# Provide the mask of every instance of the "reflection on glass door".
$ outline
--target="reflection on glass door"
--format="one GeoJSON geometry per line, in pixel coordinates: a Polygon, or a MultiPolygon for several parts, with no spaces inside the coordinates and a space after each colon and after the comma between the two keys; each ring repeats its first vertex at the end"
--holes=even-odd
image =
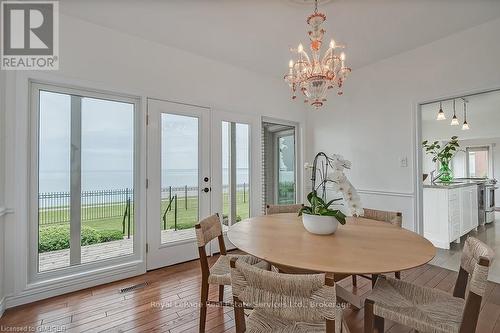
{"type": "Polygon", "coordinates": [[[199,220],[199,167],[198,158],[199,126],[197,117],[161,113],[161,221],[162,225],[161,244],[195,238],[194,226],[199,220]]]}
{"type": "Polygon", "coordinates": [[[277,154],[278,158],[277,167],[278,178],[277,199],[278,204],[291,204],[295,203],[295,136],[293,132],[291,134],[277,135],[277,154]]]}
{"type": "Polygon", "coordinates": [[[250,154],[249,135],[249,125],[241,123],[222,121],[222,196],[223,222],[225,226],[229,226],[249,217],[250,213],[249,200],[250,202],[250,167],[249,158],[250,154]]]}

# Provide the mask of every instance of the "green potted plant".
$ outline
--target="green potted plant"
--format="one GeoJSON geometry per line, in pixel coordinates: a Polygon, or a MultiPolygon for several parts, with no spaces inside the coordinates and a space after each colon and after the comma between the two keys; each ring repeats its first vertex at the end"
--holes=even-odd
{"type": "Polygon", "coordinates": [[[335,201],[342,200],[342,198],[334,199],[326,202],[318,196],[316,191],[313,191],[308,194],[307,199],[311,205],[302,207],[299,212],[299,216],[303,216],[303,224],[306,230],[315,234],[326,235],[334,233],[337,229],[338,223],[345,224],[346,220],[346,215],[339,210],[329,208],[335,201]]]}
{"type": "Polygon", "coordinates": [[[439,171],[439,177],[440,181],[445,182],[449,182],[453,180],[453,174],[449,164],[454,155],[458,152],[459,148],[458,137],[456,136],[452,136],[450,141],[443,146],[437,141],[430,143],[426,140],[422,142],[423,147],[426,153],[433,156],[432,161],[435,162],[439,161],[440,166],[439,171]]]}

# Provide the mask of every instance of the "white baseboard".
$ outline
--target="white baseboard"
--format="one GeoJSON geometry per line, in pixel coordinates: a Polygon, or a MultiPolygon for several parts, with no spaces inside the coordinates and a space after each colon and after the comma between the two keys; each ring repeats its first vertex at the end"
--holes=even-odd
{"type": "Polygon", "coordinates": [[[5,297],[4,307],[9,308],[64,294],[92,287],[120,280],[140,275],[145,273],[145,267],[143,262],[134,262],[114,269],[105,271],[100,273],[86,274],[79,277],[73,277],[67,281],[63,282],[59,282],[47,285],[37,286],[30,286],[25,290],[18,294],[5,297]]]}

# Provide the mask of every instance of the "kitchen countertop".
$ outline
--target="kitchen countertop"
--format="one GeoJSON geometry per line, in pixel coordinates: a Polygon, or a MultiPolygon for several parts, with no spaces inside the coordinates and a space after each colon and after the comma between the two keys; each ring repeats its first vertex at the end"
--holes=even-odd
{"type": "Polygon", "coordinates": [[[460,182],[455,181],[455,182],[446,183],[438,182],[434,184],[424,184],[423,187],[426,188],[447,189],[451,189],[463,187],[473,186],[477,186],[478,182],[476,181],[458,181],[460,182]]]}

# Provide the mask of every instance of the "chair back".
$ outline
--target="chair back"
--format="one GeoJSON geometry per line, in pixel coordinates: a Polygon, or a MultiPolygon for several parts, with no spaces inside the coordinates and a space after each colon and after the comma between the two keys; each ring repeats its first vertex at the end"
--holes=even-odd
{"type": "Polygon", "coordinates": [[[279,205],[272,205],[268,204],[267,206],[266,204],[266,215],[270,215],[284,213],[298,213],[299,211],[303,206],[303,204],[299,204],[279,205]]]}
{"type": "Polygon", "coordinates": [[[467,273],[467,288],[469,292],[472,292],[483,297],[486,287],[489,268],[494,257],[494,253],[491,248],[479,240],[473,237],[468,237],[465,242],[461,258],[460,268],[467,273]],[[481,264],[481,258],[483,264],[481,264]]]}
{"type": "Polygon", "coordinates": [[[223,236],[222,235],[222,227],[218,213],[201,220],[198,224],[195,225],[195,230],[198,246],[199,257],[201,265],[202,275],[202,279],[206,280],[210,274],[209,267],[208,258],[206,252],[205,245],[215,238],[218,238],[219,247],[221,255],[226,255],[226,250],[223,236]]]}
{"type": "Polygon", "coordinates": [[[232,259],[231,264],[231,276],[233,296],[246,305],[253,307],[256,312],[255,318],[263,319],[262,326],[266,327],[265,318],[270,318],[276,320],[288,320],[298,322],[315,322],[327,320],[335,320],[337,310],[336,303],[336,292],[333,280],[328,280],[328,286],[326,285],[325,274],[309,274],[305,275],[295,274],[284,274],[264,270],[251,265],[243,260],[232,259]]]}
{"type": "Polygon", "coordinates": [[[371,209],[366,209],[365,207],[363,217],[383,222],[387,222],[402,228],[402,213],[400,212],[383,211],[379,210],[371,209]]]}
{"type": "Polygon", "coordinates": [[[460,269],[454,289],[453,296],[466,299],[463,314],[463,323],[462,321],[460,332],[475,332],[481,306],[482,299],[486,290],[489,267],[494,257],[494,253],[492,249],[484,243],[473,237],[470,237],[466,239],[461,259],[460,269]]]}
{"type": "Polygon", "coordinates": [[[213,215],[208,217],[202,220],[197,224],[195,225],[195,229],[198,247],[203,247],[212,240],[222,235],[222,228],[220,220],[218,214],[213,215]]]}

